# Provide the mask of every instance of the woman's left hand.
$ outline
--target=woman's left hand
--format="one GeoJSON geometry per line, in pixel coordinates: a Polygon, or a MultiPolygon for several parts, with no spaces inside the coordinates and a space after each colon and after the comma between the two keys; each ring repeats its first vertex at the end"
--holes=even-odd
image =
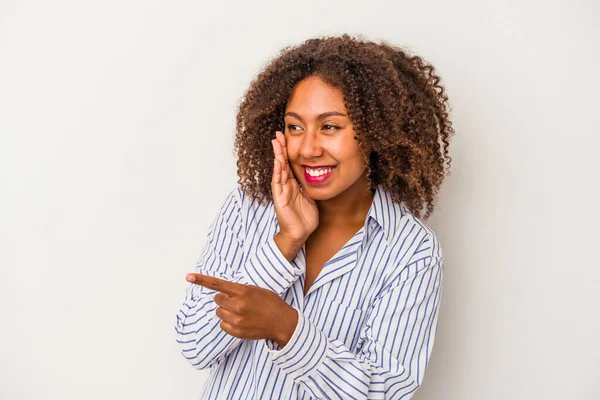
{"type": "Polygon", "coordinates": [[[191,273],[186,276],[187,281],[219,292],[212,297],[218,306],[215,313],[221,319],[220,328],[227,333],[238,338],[250,340],[267,339],[275,340],[282,349],[291,337],[296,327],[298,319],[297,311],[283,300],[280,296],[270,290],[252,285],[244,285],[197,273],[191,273]]]}

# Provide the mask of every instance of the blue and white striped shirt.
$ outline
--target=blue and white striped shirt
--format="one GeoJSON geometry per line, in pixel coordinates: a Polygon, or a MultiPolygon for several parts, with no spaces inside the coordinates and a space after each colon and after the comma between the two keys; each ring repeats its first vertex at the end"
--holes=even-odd
{"type": "Polygon", "coordinates": [[[187,289],[186,298],[176,317],[175,328],[182,355],[197,369],[210,369],[209,379],[203,390],[201,399],[409,399],[422,382],[436,332],[443,274],[442,250],[432,230],[409,212],[404,205],[393,202],[390,194],[378,186],[364,226],[323,267],[305,297],[303,291],[305,276],[305,248],[301,250],[291,263],[282,255],[273,239],[279,228],[273,203],[262,205],[248,197],[238,188],[230,193],[209,232],[207,243],[196,266],[196,272],[244,284],[251,284],[272,290],[298,311],[298,325],[283,350],[273,339],[245,340],[231,336],[219,328],[220,320],[215,313],[217,306],[212,297],[217,292],[191,283],[187,289]]]}

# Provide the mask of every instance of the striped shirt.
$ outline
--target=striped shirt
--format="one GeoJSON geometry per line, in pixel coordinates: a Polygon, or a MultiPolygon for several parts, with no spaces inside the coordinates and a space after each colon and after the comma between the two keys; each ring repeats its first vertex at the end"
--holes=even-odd
{"type": "Polygon", "coordinates": [[[305,247],[301,249],[291,263],[283,256],[273,239],[279,228],[273,202],[263,205],[247,196],[238,188],[230,193],[209,230],[207,242],[196,265],[196,272],[243,284],[249,284],[271,289],[298,312],[298,323],[288,343],[282,349],[273,339],[245,340],[229,335],[219,328],[220,320],[215,313],[217,306],[212,297],[217,291],[192,284],[187,288],[185,300],[177,314],[175,324],[178,344],[184,357],[197,369],[210,369],[210,375],[201,395],[201,399],[409,399],[422,382],[434,341],[437,324],[443,273],[442,249],[432,230],[412,214],[404,205],[393,202],[390,193],[378,186],[363,227],[325,264],[305,297],[303,291],[305,279],[305,247]]]}

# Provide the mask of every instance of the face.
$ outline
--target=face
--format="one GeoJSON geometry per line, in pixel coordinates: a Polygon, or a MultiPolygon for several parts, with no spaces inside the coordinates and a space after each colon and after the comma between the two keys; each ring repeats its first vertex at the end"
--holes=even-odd
{"type": "Polygon", "coordinates": [[[287,103],[285,117],[285,131],[289,162],[294,174],[308,196],[316,200],[326,200],[331,199],[350,189],[364,190],[367,184],[365,174],[366,166],[360,152],[351,121],[347,114],[342,91],[325,83],[321,78],[313,76],[303,80],[295,86],[287,103]]]}

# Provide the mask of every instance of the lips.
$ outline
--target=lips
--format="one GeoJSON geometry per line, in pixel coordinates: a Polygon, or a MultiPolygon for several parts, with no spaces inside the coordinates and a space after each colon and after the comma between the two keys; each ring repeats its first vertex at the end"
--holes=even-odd
{"type": "Polygon", "coordinates": [[[304,178],[308,184],[316,185],[321,184],[327,181],[330,176],[335,168],[335,166],[303,166],[304,178]]]}

